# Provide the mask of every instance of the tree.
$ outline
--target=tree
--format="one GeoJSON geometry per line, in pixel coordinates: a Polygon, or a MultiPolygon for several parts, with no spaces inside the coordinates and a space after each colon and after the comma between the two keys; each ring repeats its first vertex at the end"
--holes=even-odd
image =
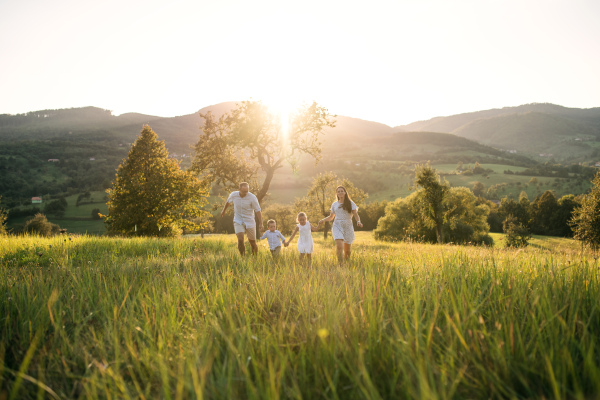
{"type": "Polygon", "coordinates": [[[25,233],[36,234],[42,236],[50,236],[57,233],[60,229],[58,225],[48,221],[46,216],[40,213],[38,213],[33,217],[27,220],[25,224],[23,229],[25,233]]]}
{"type": "Polygon", "coordinates": [[[414,182],[415,186],[423,188],[419,196],[422,204],[422,216],[428,225],[435,227],[438,243],[442,243],[443,239],[443,234],[442,229],[444,216],[443,201],[446,194],[450,188],[449,183],[445,180],[442,182],[436,170],[428,163],[425,165],[419,165],[415,166],[415,178],[414,182]]]}
{"type": "Polygon", "coordinates": [[[101,218],[100,209],[98,208],[94,208],[91,213],[91,218],[94,220],[100,220],[101,218]]]}
{"type": "Polygon", "coordinates": [[[559,236],[568,237],[573,237],[573,232],[572,228],[569,224],[569,220],[572,218],[574,210],[580,205],[580,196],[576,196],[572,194],[563,196],[559,199],[558,204],[558,210],[555,216],[555,224],[554,233],[559,236]]]}
{"type": "MultiPolygon", "coordinates": [[[[360,209],[363,205],[365,200],[369,195],[358,188],[348,179],[338,177],[334,172],[326,172],[318,175],[313,180],[312,184],[304,198],[296,201],[296,208],[300,211],[307,212],[310,221],[313,215],[319,215],[319,219],[329,216],[331,204],[336,200],[336,188],[341,185],[345,187],[350,197],[357,205],[360,209]]],[[[326,240],[329,230],[329,222],[325,222],[324,231],[324,237],[326,240]]]]}
{"type": "Polygon", "coordinates": [[[334,127],[335,123],[326,109],[314,103],[299,109],[289,118],[289,132],[284,132],[286,122],[260,102],[252,101],[243,101],[236,108],[217,119],[210,112],[199,115],[205,120],[199,140],[195,146],[195,156],[191,168],[208,182],[215,182],[232,190],[238,187],[240,182],[245,181],[258,188],[255,193],[260,203],[266,195],[272,179],[277,170],[283,167],[286,161],[295,166],[299,155],[305,154],[311,156],[318,162],[321,156],[320,136],[326,127],[334,127]],[[262,175],[263,183],[258,186],[260,170],[262,175]]]}
{"type": "Polygon", "coordinates": [[[482,183],[478,181],[474,183],[472,189],[473,194],[478,197],[483,197],[485,193],[485,185],[482,183]]]}
{"type": "MultiPolygon", "coordinates": [[[[460,244],[493,244],[492,238],[488,235],[489,227],[486,220],[490,209],[485,203],[478,203],[478,199],[468,188],[449,188],[442,202],[441,207],[444,211],[443,216],[442,228],[444,241],[460,244]]],[[[374,232],[375,239],[388,241],[403,240],[414,240],[428,242],[438,242],[437,227],[430,222],[423,218],[423,200],[424,190],[420,190],[404,198],[389,204],[385,212],[385,216],[380,219],[377,228],[374,232]]]]}
{"type": "Polygon", "coordinates": [[[503,230],[506,235],[505,238],[507,247],[526,247],[528,243],[531,238],[531,234],[528,228],[522,223],[513,215],[509,215],[503,222],[503,230]]]}
{"type": "Polygon", "coordinates": [[[533,233],[544,235],[556,235],[555,228],[555,216],[559,209],[558,201],[555,195],[552,191],[547,190],[540,196],[535,199],[532,205],[532,220],[531,229],[533,233]]]}
{"type": "Polygon", "coordinates": [[[200,208],[206,203],[207,189],[192,172],[181,170],[178,162],[169,158],[163,141],[159,141],[155,132],[146,124],[130,150],[128,156],[117,169],[113,187],[107,190],[108,198],[108,215],[104,217],[108,232],[114,234],[149,236],[175,236],[180,234],[182,227],[195,227],[190,219],[203,213],[200,208]]]}
{"type": "Polygon", "coordinates": [[[277,228],[282,234],[287,235],[291,234],[292,231],[295,226],[296,222],[297,211],[294,206],[290,205],[276,204],[269,204],[263,212],[263,219],[266,223],[270,219],[275,220],[277,224],[277,228]]]}
{"type": "Polygon", "coordinates": [[[54,215],[59,218],[63,216],[66,210],[67,202],[65,198],[61,196],[59,199],[51,201],[45,205],[44,209],[44,213],[50,215],[54,215]]]}
{"type": "Polygon", "coordinates": [[[379,219],[385,215],[385,210],[389,202],[384,200],[380,202],[372,202],[367,204],[362,207],[360,216],[363,226],[362,230],[370,231],[376,229],[379,219]]]}
{"type": "Polygon", "coordinates": [[[570,224],[574,233],[574,238],[582,242],[583,245],[589,246],[596,251],[600,244],[600,172],[597,172],[592,181],[592,187],[590,193],[583,196],[580,206],[575,209],[570,224]]]}
{"type": "MultiPolygon", "coordinates": [[[[0,236],[1,235],[5,234],[6,232],[5,224],[7,219],[7,214],[4,208],[0,205],[0,236]]],[[[0,204],[1,204],[2,195],[1,197],[0,195],[0,204]]]]}

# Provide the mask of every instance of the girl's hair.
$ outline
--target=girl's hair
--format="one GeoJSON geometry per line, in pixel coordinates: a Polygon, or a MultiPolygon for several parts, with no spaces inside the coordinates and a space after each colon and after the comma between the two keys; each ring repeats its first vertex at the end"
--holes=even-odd
{"type": "Polygon", "coordinates": [[[344,203],[343,201],[342,208],[345,210],[349,213],[353,212],[352,211],[352,206],[350,197],[346,188],[340,185],[336,189],[336,197],[339,202],[339,198],[337,195],[337,190],[341,188],[344,190],[345,194],[344,203]]]}
{"type": "Polygon", "coordinates": [[[304,212],[299,212],[297,216],[296,222],[300,223],[299,222],[299,217],[302,216],[303,216],[308,219],[306,213],[304,212]]]}

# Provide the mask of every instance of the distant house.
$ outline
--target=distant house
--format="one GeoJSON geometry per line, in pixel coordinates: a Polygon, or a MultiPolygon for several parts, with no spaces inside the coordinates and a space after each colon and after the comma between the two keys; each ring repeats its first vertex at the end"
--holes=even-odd
{"type": "Polygon", "coordinates": [[[33,204],[37,204],[42,203],[42,198],[40,197],[32,197],[31,202],[33,204]]]}
{"type": "Polygon", "coordinates": [[[95,161],[95,157],[90,157],[89,160],[91,161],[95,161]]]}
{"type": "Polygon", "coordinates": [[[595,167],[600,167],[600,162],[596,162],[595,165],[595,167]]]}
{"type": "Polygon", "coordinates": [[[48,159],[48,162],[59,162],[59,159],[48,159]]]}

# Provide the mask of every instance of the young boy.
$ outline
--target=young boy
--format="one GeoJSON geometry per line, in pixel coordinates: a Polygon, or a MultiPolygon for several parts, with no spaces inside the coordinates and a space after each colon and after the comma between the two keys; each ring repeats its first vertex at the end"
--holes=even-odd
{"type": "Polygon", "coordinates": [[[285,238],[276,228],[276,220],[270,219],[267,223],[268,230],[264,232],[264,234],[260,238],[260,240],[267,238],[268,242],[271,253],[273,257],[277,257],[281,250],[281,242],[285,243],[285,238]]]}

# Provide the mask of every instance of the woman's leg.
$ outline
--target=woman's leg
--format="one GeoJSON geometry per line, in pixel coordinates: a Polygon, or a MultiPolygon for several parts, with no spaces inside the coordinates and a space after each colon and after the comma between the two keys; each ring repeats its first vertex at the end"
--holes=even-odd
{"type": "Polygon", "coordinates": [[[338,260],[341,264],[343,261],[344,241],[343,239],[337,239],[335,240],[336,244],[336,251],[338,259],[338,260]]]}
{"type": "Polygon", "coordinates": [[[351,244],[345,243],[344,244],[344,255],[346,260],[348,260],[350,258],[351,250],[351,244]]]}

